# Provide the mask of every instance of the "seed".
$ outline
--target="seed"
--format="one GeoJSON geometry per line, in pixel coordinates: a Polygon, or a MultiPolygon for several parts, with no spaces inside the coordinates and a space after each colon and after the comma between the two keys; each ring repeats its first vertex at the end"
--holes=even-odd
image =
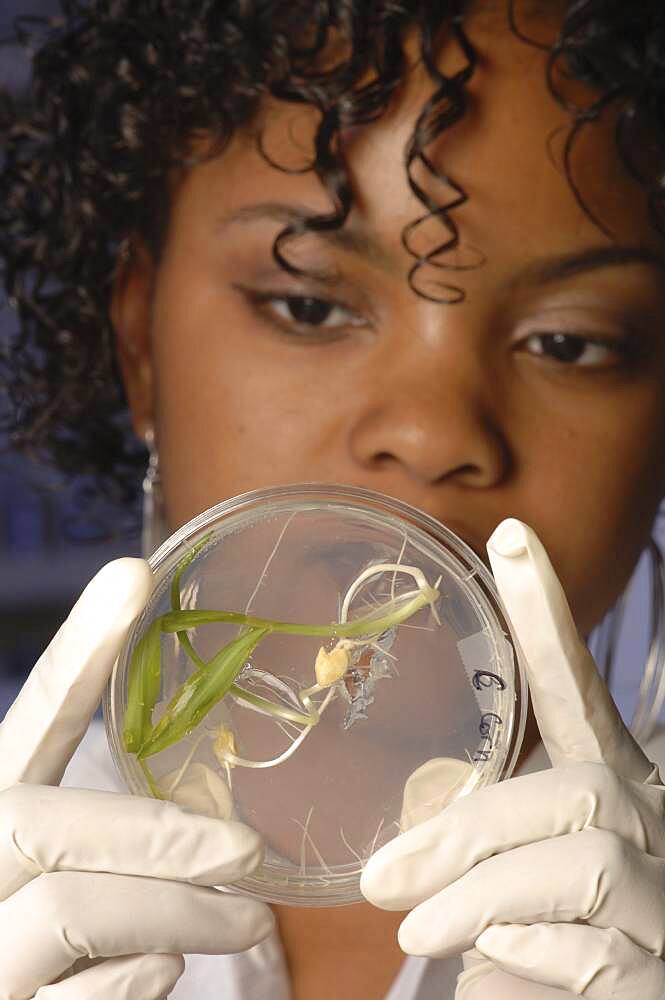
{"type": "Polygon", "coordinates": [[[348,646],[342,639],[332,650],[328,651],[324,647],[320,648],[315,661],[315,672],[317,683],[322,688],[329,687],[344,676],[349,667],[350,659],[348,646]]]}

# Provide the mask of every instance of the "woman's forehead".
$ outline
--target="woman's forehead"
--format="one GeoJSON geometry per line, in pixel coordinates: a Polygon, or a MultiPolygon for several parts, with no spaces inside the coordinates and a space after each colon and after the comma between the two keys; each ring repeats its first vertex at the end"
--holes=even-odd
{"type": "MultiPolygon", "coordinates": [[[[551,94],[546,78],[547,53],[526,45],[508,29],[494,36],[470,27],[470,36],[480,60],[469,86],[466,111],[452,128],[444,130],[427,149],[428,170],[417,157],[407,177],[404,155],[420,111],[432,93],[434,82],[422,66],[413,68],[391,106],[375,122],[342,133],[344,160],[353,191],[352,225],[359,222],[386,243],[399,248],[399,233],[414,220],[427,214],[422,203],[414,194],[409,180],[415,181],[435,205],[447,206],[455,200],[457,188],[463,192],[464,201],[449,211],[464,244],[472,244],[481,254],[509,256],[509,245],[518,239],[522,256],[540,256],[543,246],[557,253],[609,239],[592,219],[596,216],[616,241],[629,244],[662,243],[649,224],[645,194],[640,185],[630,178],[615,148],[613,117],[609,114],[582,129],[570,162],[572,177],[566,174],[563,152],[572,119],[551,94]],[[575,200],[574,187],[578,190],[588,212],[575,200]]],[[[204,166],[192,185],[211,203],[218,206],[220,216],[240,211],[248,222],[255,202],[292,202],[294,210],[312,213],[331,211],[331,197],[313,172],[293,173],[310,162],[320,115],[315,108],[271,100],[250,130],[238,134],[220,158],[204,166]]],[[[413,237],[418,252],[426,253],[442,239],[441,220],[434,215],[413,237]]],[[[459,63],[459,49],[452,38],[439,52],[442,68],[459,63]]]]}

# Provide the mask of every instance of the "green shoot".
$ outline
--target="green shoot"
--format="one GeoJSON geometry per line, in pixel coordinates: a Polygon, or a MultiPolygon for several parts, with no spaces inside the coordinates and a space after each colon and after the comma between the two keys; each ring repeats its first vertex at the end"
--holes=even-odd
{"type": "MultiPolygon", "coordinates": [[[[180,581],[183,573],[209,541],[212,532],[209,532],[193,546],[177,566],[171,585],[171,606],[173,611],[181,611],[180,581]]],[[[197,655],[185,630],[177,633],[179,642],[187,654],[198,667],[203,667],[204,661],[197,655]]]]}
{"type": "Polygon", "coordinates": [[[154,777],[146,761],[142,760],[141,758],[137,758],[146,779],[151,792],[154,797],[160,799],[164,799],[165,796],[162,793],[157,782],[154,777]]]}
{"type": "Polygon", "coordinates": [[[161,628],[164,633],[178,633],[183,630],[196,628],[204,624],[219,623],[231,623],[259,629],[264,628],[271,632],[314,637],[350,638],[377,635],[406,621],[422,608],[435,602],[439,596],[437,589],[427,586],[426,590],[416,590],[386,603],[368,615],[345,623],[333,623],[326,625],[313,625],[271,620],[241,613],[211,610],[188,610],[166,613],[161,620],[161,628]]]}
{"type": "MultiPolygon", "coordinates": [[[[159,694],[161,683],[161,623],[157,619],[151,625],[137,645],[130,668],[128,687],[127,709],[125,714],[123,738],[125,747],[128,752],[137,753],[150,735],[152,715],[159,694]]],[[[209,533],[194,545],[177,566],[171,586],[171,603],[174,610],[180,610],[180,580],[183,572],[209,540],[209,533]]],[[[185,632],[178,638],[199,667],[203,663],[192,648],[185,632]]]]}

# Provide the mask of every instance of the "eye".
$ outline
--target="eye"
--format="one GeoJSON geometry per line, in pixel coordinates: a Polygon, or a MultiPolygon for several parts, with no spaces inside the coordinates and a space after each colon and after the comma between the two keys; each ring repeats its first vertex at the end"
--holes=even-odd
{"type": "Polygon", "coordinates": [[[630,352],[626,338],[618,337],[606,338],[556,332],[529,335],[522,342],[522,346],[528,353],[546,358],[560,364],[579,367],[608,367],[618,364],[627,358],[630,352]]]}
{"type": "Polygon", "coordinates": [[[299,324],[314,326],[331,326],[344,324],[349,318],[349,311],[337,304],[319,298],[311,297],[288,296],[281,299],[276,297],[272,301],[272,307],[276,314],[289,321],[294,321],[299,324]]]}
{"type": "Polygon", "coordinates": [[[271,321],[288,332],[299,334],[316,334],[320,332],[333,335],[343,333],[345,328],[364,325],[365,320],[350,308],[336,301],[308,295],[287,295],[264,292],[246,291],[250,301],[271,321]]]}

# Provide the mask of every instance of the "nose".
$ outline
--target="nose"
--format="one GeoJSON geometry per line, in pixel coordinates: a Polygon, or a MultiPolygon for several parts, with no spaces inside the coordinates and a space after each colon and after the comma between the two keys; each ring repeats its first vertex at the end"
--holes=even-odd
{"type": "Polygon", "coordinates": [[[468,358],[468,351],[452,351],[441,353],[405,351],[394,361],[377,365],[363,395],[363,404],[357,415],[349,437],[353,462],[364,471],[394,475],[400,473],[417,485],[431,485],[447,481],[471,488],[489,488],[500,484],[508,474],[511,464],[509,443],[499,418],[500,408],[496,399],[492,376],[480,358],[468,358]]]}

